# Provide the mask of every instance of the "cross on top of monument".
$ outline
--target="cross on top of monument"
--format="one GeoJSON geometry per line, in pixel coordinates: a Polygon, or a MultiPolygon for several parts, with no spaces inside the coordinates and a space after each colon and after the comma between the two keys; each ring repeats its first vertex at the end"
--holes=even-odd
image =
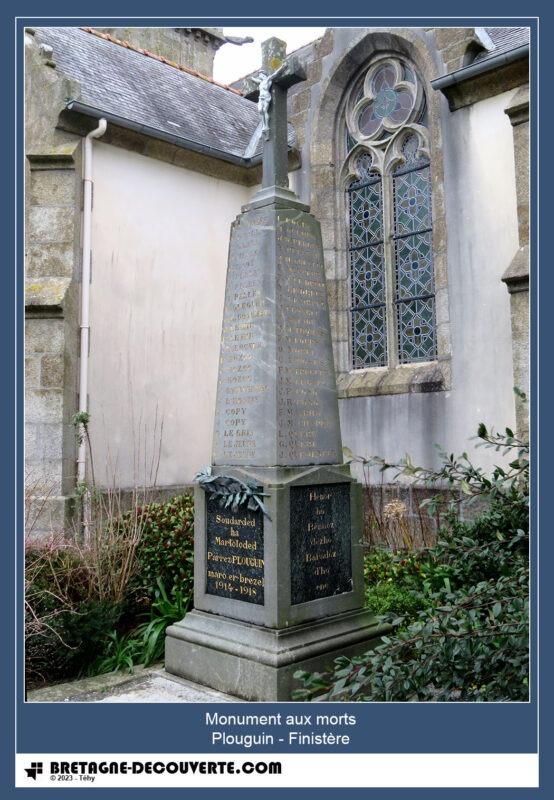
{"type": "Polygon", "coordinates": [[[246,95],[258,92],[258,108],[260,119],[258,130],[263,142],[263,173],[262,188],[275,187],[288,188],[288,137],[287,114],[287,89],[306,78],[305,72],[295,56],[286,59],[286,42],[275,37],[262,42],[262,67],[258,74],[250,77],[245,83],[246,95]]]}
{"type": "Polygon", "coordinates": [[[273,72],[280,68],[286,60],[286,42],[276,37],[273,37],[264,41],[261,46],[262,56],[262,70],[268,74],[273,72]]]}

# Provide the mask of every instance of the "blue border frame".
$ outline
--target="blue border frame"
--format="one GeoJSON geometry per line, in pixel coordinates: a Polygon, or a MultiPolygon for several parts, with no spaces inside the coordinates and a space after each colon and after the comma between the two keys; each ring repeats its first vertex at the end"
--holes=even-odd
{"type": "MultiPolygon", "coordinates": [[[[539,654],[536,637],[537,591],[532,592],[532,648],[536,656],[533,667],[533,698],[530,704],[372,704],[344,707],[359,718],[359,725],[348,731],[352,737],[351,752],[536,752],[538,745],[536,724],[539,657],[546,658],[551,645],[545,635],[539,654]]],[[[64,752],[121,751],[123,734],[126,752],[226,752],[226,748],[211,748],[203,721],[206,706],[168,705],[22,704],[22,675],[17,676],[17,740],[19,752],[59,751],[64,752]]],[[[19,151],[16,159],[18,200],[17,237],[17,271],[7,270],[4,297],[17,299],[17,315],[12,304],[1,319],[6,329],[1,340],[10,364],[16,344],[14,371],[17,400],[9,390],[1,396],[3,420],[17,419],[14,445],[11,426],[5,422],[1,429],[2,452],[22,451],[23,276],[22,255],[23,225],[23,160],[22,51],[17,52],[18,76],[16,111],[19,151]]],[[[326,25],[429,26],[438,24],[468,26],[480,13],[479,3],[464,7],[464,18],[411,17],[342,19],[333,17],[333,9],[323,18],[263,19],[251,16],[233,20],[232,24],[265,25],[326,25]]],[[[19,35],[24,24],[113,24],[113,17],[96,15],[112,11],[107,3],[97,5],[95,16],[51,18],[58,13],[75,13],[68,3],[59,3],[48,18],[39,16],[45,11],[35,2],[17,10],[4,24],[4,45],[0,54],[3,64],[3,75],[14,74],[14,44],[11,25],[16,12],[32,18],[18,21],[19,35]]],[[[16,478],[10,462],[2,463],[7,557],[7,573],[1,587],[4,608],[13,608],[13,551],[16,507],[22,507],[23,490],[21,468],[16,478]]],[[[477,792],[493,797],[528,797],[545,791],[550,781],[549,760],[541,760],[541,790],[341,790],[341,796],[431,797],[468,796],[477,792]]],[[[537,240],[531,239],[532,275],[532,343],[531,386],[537,387],[540,334],[548,335],[540,316],[537,240]]],[[[531,119],[538,122],[537,85],[538,28],[536,20],[504,17],[479,18],[479,24],[529,25],[532,30],[531,93],[531,119]]],[[[548,497],[548,467],[537,461],[536,445],[533,450],[534,473],[532,527],[534,534],[545,510],[538,507],[539,492],[548,497]]],[[[537,180],[538,132],[535,127],[531,142],[531,220],[537,220],[537,180]]],[[[15,136],[6,113],[2,133],[6,137],[2,151],[6,179],[14,165],[15,136]]],[[[532,441],[537,444],[539,403],[548,397],[548,377],[543,378],[538,391],[531,393],[532,441]]],[[[8,251],[7,264],[14,249],[14,213],[12,197],[8,198],[2,219],[8,251]]],[[[2,772],[5,788],[13,787],[13,751],[5,747],[1,757],[7,761],[2,772]]],[[[10,660],[1,660],[1,686],[9,693],[16,677],[10,660]]],[[[195,17],[194,24],[227,25],[231,20],[222,18],[228,11],[211,3],[212,14],[222,13],[218,18],[195,17]]],[[[545,728],[548,722],[544,709],[551,691],[545,682],[541,687],[541,753],[545,745],[545,728]]],[[[128,2],[117,4],[121,23],[142,8],[128,2]]],[[[337,797],[337,790],[291,790],[307,797],[337,797]]],[[[545,522],[540,561],[548,565],[551,547],[545,522]]],[[[542,297],[551,296],[550,273],[540,275],[542,297]]],[[[552,436],[545,425],[541,430],[542,453],[547,453],[552,436]]],[[[243,797],[245,789],[225,789],[225,798],[243,797]]],[[[532,537],[532,565],[538,565],[537,536],[532,537]]],[[[162,19],[163,25],[183,25],[183,16],[162,19]]],[[[157,17],[129,19],[134,24],[155,24],[157,17]]],[[[249,704],[249,712],[268,711],[268,704],[249,704]]],[[[278,711],[293,713],[301,707],[280,703],[278,711]]],[[[221,797],[221,790],[205,789],[201,797],[221,797]]],[[[266,793],[277,798],[290,790],[266,789],[266,793]]],[[[22,565],[22,535],[18,535],[18,565],[22,565]]],[[[497,13],[520,11],[503,3],[497,13]]],[[[22,604],[17,609],[17,628],[22,628],[22,604]]],[[[8,630],[4,636],[11,638],[11,615],[7,612],[8,630]]],[[[427,14],[443,11],[436,2],[432,11],[426,6],[427,14]]],[[[255,753],[273,752],[277,748],[258,748],[255,753]]],[[[20,568],[18,574],[20,598],[23,583],[20,568]]],[[[172,3],[167,13],[182,12],[172,3]]],[[[401,11],[407,3],[399,2],[394,10],[401,11]]],[[[188,4],[186,19],[195,16],[188,4]]],[[[149,792],[154,798],[160,792],[143,789],[141,793],[149,792]]],[[[98,790],[108,797],[116,790],[98,790]]],[[[318,752],[324,748],[312,747],[305,752],[318,752]]],[[[19,642],[19,665],[22,657],[22,642],[19,642]]],[[[210,712],[224,708],[210,704],[210,712]]],[[[313,14],[325,14],[320,5],[313,14]]],[[[545,30],[545,19],[541,16],[541,31],[545,30]]],[[[544,576],[541,591],[548,589],[544,576]]],[[[71,798],[75,790],[65,789],[71,798]]]]}

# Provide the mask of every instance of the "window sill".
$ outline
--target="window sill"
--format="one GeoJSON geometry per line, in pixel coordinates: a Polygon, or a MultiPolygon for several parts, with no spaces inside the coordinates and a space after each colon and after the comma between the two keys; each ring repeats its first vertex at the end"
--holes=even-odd
{"type": "Polygon", "coordinates": [[[337,387],[339,399],[368,396],[375,396],[410,393],[423,393],[449,390],[451,385],[450,358],[446,358],[438,361],[400,365],[395,368],[371,368],[364,370],[359,370],[337,374],[337,387]]]}

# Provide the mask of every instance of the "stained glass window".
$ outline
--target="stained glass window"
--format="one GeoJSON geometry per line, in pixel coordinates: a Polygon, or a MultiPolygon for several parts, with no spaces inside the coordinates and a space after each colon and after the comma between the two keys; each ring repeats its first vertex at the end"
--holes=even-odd
{"type": "Polygon", "coordinates": [[[370,84],[373,97],[360,113],[358,120],[359,129],[364,135],[373,138],[386,118],[397,125],[406,121],[413,107],[414,101],[413,92],[406,87],[398,84],[398,75],[392,64],[387,63],[383,66],[378,68],[374,75],[370,84]]]}
{"type": "Polygon", "coordinates": [[[397,316],[398,360],[402,363],[432,360],[436,357],[434,278],[432,251],[432,227],[431,204],[430,167],[428,159],[418,156],[418,141],[416,135],[410,135],[405,142],[402,149],[405,160],[395,171],[393,178],[395,277],[395,301],[397,316]]]}
{"type": "Polygon", "coordinates": [[[357,163],[358,179],[351,184],[348,190],[350,229],[349,251],[351,282],[352,347],[354,368],[385,365],[387,359],[385,269],[383,235],[382,190],[381,176],[372,170],[372,162],[370,154],[362,154],[357,163]]]}
{"type": "Polygon", "coordinates": [[[424,146],[425,96],[415,70],[399,59],[388,57],[377,61],[355,83],[347,100],[346,119],[346,150],[350,173],[356,175],[347,188],[349,228],[348,256],[350,269],[352,364],[354,370],[432,360],[437,357],[433,255],[430,163],[424,146]]]}
{"type": "Polygon", "coordinates": [[[378,61],[369,68],[361,84],[357,82],[351,92],[350,102],[349,125],[354,135],[364,141],[377,141],[389,138],[402,125],[415,118],[421,105],[420,101],[421,97],[414,72],[397,59],[385,58],[378,61]]]}

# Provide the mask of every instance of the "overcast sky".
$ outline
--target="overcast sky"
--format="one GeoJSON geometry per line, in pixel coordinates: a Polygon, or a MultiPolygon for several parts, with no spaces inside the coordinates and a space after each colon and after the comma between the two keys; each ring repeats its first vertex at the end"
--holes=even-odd
{"type": "Polygon", "coordinates": [[[316,39],[323,35],[325,28],[294,27],[283,27],[279,28],[271,27],[225,27],[224,31],[225,35],[240,36],[251,36],[255,39],[253,43],[240,46],[225,43],[216,54],[214,64],[214,79],[224,83],[229,83],[261,67],[261,42],[273,36],[280,38],[287,42],[287,54],[303,45],[316,39]]]}

